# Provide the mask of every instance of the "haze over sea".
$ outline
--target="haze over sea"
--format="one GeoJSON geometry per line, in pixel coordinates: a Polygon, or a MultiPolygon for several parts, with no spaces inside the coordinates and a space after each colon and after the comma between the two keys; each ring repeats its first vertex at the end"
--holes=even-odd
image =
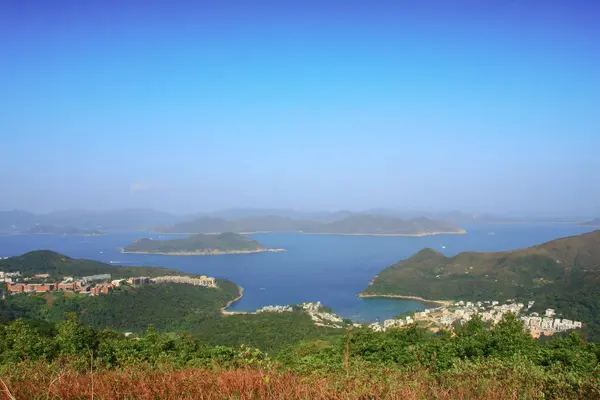
{"type": "Polygon", "coordinates": [[[244,298],[230,308],[237,311],[252,311],[265,305],[292,304],[308,301],[320,301],[342,316],[358,321],[372,321],[390,318],[402,312],[425,308],[424,303],[415,300],[395,299],[359,299],[356,295],[364,290],[374,276],[384,268],[426,247],[430,247],[447,255],[453,255],[462,251],[502,251],[527,247],[562,237],[584,233],[595,230],[570,224],[507,224],[503,225],[477,225],[465,226],[469,234],[461,235],[441,235],[422,237],[400,237],[307,235],[292,233],[270,233],[250,235],[268,247],[285,248],[288,252],[217,256],[174,256],[122,254],[120,248],[143,237],[182,237],[186,235],[162,235],[145,231],[129,232],[112,232],[104,236],[16,235],[0,236],[0,257],[19,255],[32,250],[44,249],[53,250],[75,258],[87,258],[114,264],[160,266],[232,280],[245,289],[244,298]]]}

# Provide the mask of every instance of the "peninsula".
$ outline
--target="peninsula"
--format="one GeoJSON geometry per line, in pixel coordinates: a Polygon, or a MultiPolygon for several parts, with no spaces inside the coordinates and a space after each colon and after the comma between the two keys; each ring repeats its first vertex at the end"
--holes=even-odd
{"type": "Polygon", "coordinates": [[[600,230],[593,232],[556,240],[522,250],[492,253],[464,252],[452,257],[447,257],[432,249],[424,249],[409,258],[385,269],[376,276],[360,297],[373,297],[406,296],[429,299],[476,301],[534,301],[540,312],[546,307],[554,309],[586,324],[591,334],[600,338],[600,323],[595,322],[596,310],[600,309],[600,296],[597,289],[600,285],[600,230]]]}
{"type": "Polygon", "coordinates": [[[266,248],[258,242],[248,237],[235,233],[228,232],[219,234],[198,234],[182,239],[162,240],[142,239],[127,246],[122,249],[123,253],[153,254],[170,255],[214,255],[237,254],[245,254],[265,252],[277,252],[286,251],[283,249],[276,249],[266,248]]]}

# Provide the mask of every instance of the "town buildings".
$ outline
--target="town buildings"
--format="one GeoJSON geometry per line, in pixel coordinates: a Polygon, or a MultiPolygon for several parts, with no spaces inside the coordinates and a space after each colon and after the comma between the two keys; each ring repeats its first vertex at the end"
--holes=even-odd
{"type": "Polygon", "coordinates": [[[126,280],[122,279],[111,280],[111,274],[102,274],[83,277],[79,279],[75,279],[72,277],[64,277],[60,283],[54,282],[28,283],[34,281],[46,280],[51,276],[48,274],[37,274],[30,277],[22,277],[19,272],[8,273],[0,272],[0,276],[7,285],[7,291],[12,294],[26,293],[30,294],[35,293],[44,293],[58,291],[85,294],[93,296],[100,295],[107,295],[126,282],[133,286],[157,283],[171,283],[188,284],[213,288],[217,287],[215,278],[209,277],[203,275],[199,277],[179,276],[165,276],[152,279],[148,277],[132,277],[126,280]],[[23,282],[15,282],[16,278],[23,282]]]}
{"type": "Polygon", "coordinates": [[[460,301],[453,304],[425,310],[403,318],[391,319],[386,320],[382,323],[377,322],[368,326],[375,331],[384,331],[390,328],[399,327],[416,323],[434,329],[452,329],[455,324],[463,324],[475,316],[494,325],[502,321],[507,314],[511,313],[519,317],[524,322],[524,327],[530,331],[533,336],[538,337],[543,334],[548,335],[573,329],[582,328],[583,324],[579,321],[572,321],[568,319],[553,318],[556,314],[554,309],[546,309],[544,317],[540,317],[538,313],[533,312],[529,313],[530,308],[534,305],[534,301],[529,301],[526,306],[522,303],[513,303],[501,304],[497,301],[469,302],[460,301]]]}

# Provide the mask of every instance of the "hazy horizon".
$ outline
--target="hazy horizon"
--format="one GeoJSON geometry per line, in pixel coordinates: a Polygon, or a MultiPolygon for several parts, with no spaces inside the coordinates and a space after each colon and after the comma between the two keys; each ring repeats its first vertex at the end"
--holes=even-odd
{"type": "Polygon", "coordinates": [[[147,208],[182,214],[237,208],[269,208],[326,211],[384,208],[435,212],[457,210],[469,213],[600,216],[600,72],[600,5],[588,1],[436,2],[429,0],[396,2],[303,2],[295,4],[232,1],[208,5],[190,1],[172,2],[78,2],[8,1],[0,3],[0,46],[4,52],[0,70],[0,210],[21,209],[40,213],[77,208],[96,210],[147,208]]]}

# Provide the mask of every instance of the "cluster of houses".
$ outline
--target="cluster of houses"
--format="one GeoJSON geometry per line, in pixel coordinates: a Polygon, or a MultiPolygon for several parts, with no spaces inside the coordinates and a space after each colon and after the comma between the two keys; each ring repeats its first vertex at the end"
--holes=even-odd
{"type": "Polygon", "coordinates": [[[49,274],[38,274],[31,277],[22,278],[24,282],[9,282],[6,290],[12,294],[25,293],[42,293],[60,291],[93,295],[106,295],[113,291],[120,281],[114,281],[107,283],[104,281],[110,281],[111,275],[107,274],[88,276],[76,280],[71,277],[66,277],[60,282],[27,283],[32,280],[48,280],[49,274]],[[103,283],[93,283],[99,281],[103,283]]]}
{"type": "Polygon", "coordinates": [[[37,274],[30,277],[22,277],[20,272],[13,272],[9,273],[0,271],[0,282],[7,283],[7,291],[12,294],[26,293],[30,294],[37,293],[44,293],[58,291],[85,294],[93,296],[100,295],[106,295],[112,292],[115,288],[120,286],[125,283],[134,286],[156,283],[175,283],[188,284],[213,288],[217,287],[215,278],[209,277],[203,275],[199,277],[175,276],[165,276],[153,278],[145,277],[133,277],[126,279],[111,280],[111,274],[103,274],[88,276],[77,279],[70,277],[64,277],[61,282],[46,282],[50,278],[50,274],[37,274]],[[42,283],[29,283],[32,281],[42,283]]]}
{"type": "Polygon", "coordinates": [[[548,308],[542,318],[537,312],[529,312],[535,301],[531,301],[526,305],[522,303],[513,303],[501,304],[497,301],[471,302],[460,301],[455,303],[414,313],[414,315],[396,319],[388,319],[382,323],[378,322],[370,324],[370,328],[376,331],[384,331],[393,327],[399,327],[416,323],[420,323],[435,329],[443,328],[450,329],[457,323],[463,324],[476,315],[484,321],[493,324],[500,322],[508,313],[516,314],[524,322],[524,326],[531,332],[532,336],[538,337],[543,334],[548,335],[555,333],[578,328],[582,328],[582,322],[565,319],[554,319],[555,311],[548,308]]]}
{"type": "Polygon", "coordinates": [[[216,288],[216,282],[215,278],[204,276],[206,275],[202,275],[198,278],[185,276],[163,276],[154,278],[151,280],[155,283],[177,283],[188,284],[196,286],[203,286],[207,287],[216,288]]]}
{"type": "Polygon", "coordinates": [[[8,283],[12,283],[13,281],[14,280],[19,279],[21,276],[20,272],[6,272],[0,271],[0,282],[8,283]]]}
{"type": "MultiPolygon", "coordinates": [[[[314,302],[302,303],[296,306],[308,314],[315,325],[318,326],[334,328],[343,328],[345,325],[343,318],[335,314],[326,311],[320,301],[314,302]]],[[[271,312],[281,313],[294,311],[295,307],[288,305],[267,305],[260,309],[256,310],[256,313],[271,312]]],[[[355,324],[355,326],[360,326],[360,324],[355,324]]]]}

